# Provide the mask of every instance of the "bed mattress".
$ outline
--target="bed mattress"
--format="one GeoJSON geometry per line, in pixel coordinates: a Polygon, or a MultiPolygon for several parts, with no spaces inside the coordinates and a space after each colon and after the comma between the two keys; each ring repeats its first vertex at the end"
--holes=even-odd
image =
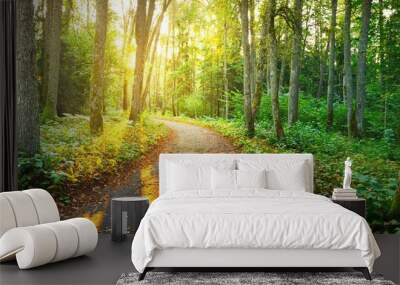
{"type": "Polygon", "coordinates": [[[186,191],[166,193],[153,202],[141,223],[132,243],[132,261],[136,269],[140,272],[151,262],[157,251],[169,249],[294,249],[305,250],[309,249],[330,250],[358,250],[368,269],[372,271],[374,260],[381,254],[368,224],[364,218],[332,202],[328,198],[315,194],[304,192],[257,189],[245,189],[247,190],[210,192],[206,191],[186,191]]]}

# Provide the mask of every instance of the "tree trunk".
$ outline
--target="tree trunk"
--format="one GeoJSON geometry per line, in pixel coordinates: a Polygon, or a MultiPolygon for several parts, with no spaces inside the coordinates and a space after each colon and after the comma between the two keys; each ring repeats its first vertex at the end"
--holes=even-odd
{"type": "Polygon", "coordinates": [[[319,0],[319,6],[318,10],[316,10],[317,15],[316,16],[316,21],[318,24],[318,32],[316,32],[318,37],[318,44],[319,66],[319,80],[318,85],[317,92],[315,97],[318,99],[322,97],[322,93],[324,88],[324,83],[325,71],[326,59],[325,55],[329,47],[329,39],[325,50],[325,48],[323,42],[323,30],[322,9],[322,0],[319,0]]]}
{"type": "Polygon", "coordinates": [[[16,118],[17,144],[18,150],[26,153],[31,156],[38,152],[40,147],[39,108],[39,96],[37,83],[35,74],[36,68],[35,52],[34,13],[34,8],[33,1],[16,1],[16,23],[17,27],[16,40],[16,95],[17,107],[16,118]]]}
{"type": "Polygon", "coordinates": [[[384,63],[385,59],[384,52],[384,28],[383,7],[383,0],[379,0],[379,17],[378,21],[379,31],[379,81],[381,98],[382,96],[384,99],[384,118],[383,122],[384,126],[384,130],[386,130],[387,126],[387,101],[386,90],[384,80],[384,68],[385,64],[384,63]]]}
{"type": "Polygon", "coordinates": [[[356,111],[357,133],[358,136],[362,136],[364,131],[364,113],[366,97],[366,59],[367,48],[368,38],[368,34],[369,24],[371,12],[371,4],[372,0],[363,0],[362,5],[361,30],[359,39],[358,52],[358,58],[357,81],[357,88],[356,101],[357,105],[356,111]]]}
{"type": "Polygon", "coordinates": [[[64,86],[69,86],[68,75],[65,74],[63,66],[69,63],[65,53],[67,46],[65,39],[65,35],[67,35],[69,30],[71,19],[73,14],[74,4],[74,0],[64,0],[65,6],[62,17],[61,35],[60,58],[60,67],[59,92],[57,102],[57,114],[61,116],[65,113],[73,113],[71,109],[69,108],[69,104],[68,100],[65,100],[65,95],[62,90],[64,86]]]}
{"type": "Polygon", "coordinates": [[[255,93],[254,93],[252,105],[252,118],[256,118],[257,113],[261,100],[262,95],[264,88],[264,84],[266,84],[267,78],[267,71],[268,49],[267,43],[268,31],[267,32],[268,21],[266,14],[265,15],[266,10],[265,8],[262,16],[262,23],[260,39],[260,43],[258,59],[257,64],[257,77],[255,93]]]}
{"type": "Polygon", "coordinates": [[[135,27],[135,37],[137,46],[136,50],[134,78],[132,99],[131,110],[130,114],[129,119],[135,122],[137,121],[139,117],[142,104],[141,100],[142,94],[144,72],[146,53],[147,40],[146,17],[146,0],[137,0],[137,9],[135,27]]]}
{"type": "Polygon", "coordinates": [[[137,3],[135,25],[136,52],[136,56],[134,78],[132,100],[131,109],[129,119],[135,122],[137,121],[142,111],[144,105],[143,90],[145,64],[150,52],[152,44],[157,33],[157,26],[161,25],[163,16],[171,0],[164,0],[163,5],[163,10],[157,21],[156,26],[151,33],[151,28],[155,7],[155,0],[138,0],[137,3]]]}
{"type": "Polygon", "coordinates": [[[337,0],[331,0],[331,7],[332,7],[330,24],[329,47],[328,79],[327,102],[327,128],[330,129],[333,127],[334,110],[333,109],[334,94],[335,76],[335,38],[336,20],[337,4],[337,0]]]}
{"type": "Polygon", "coordinates": [[[275,22],[276,4],[276,0],[268,0],[267,13],[266,17],[268,22],[267,29],[268,29],[269,51],[269,55],[270,63],[269,61],[270,73],[270,88],[272,104],[272,112],[275,131],[277,138],[280,139],[284,136],[284,132],[281,124],[279,104],[278,76],[278,60],[277,43],[275,31],[275,22]]]}
{"type": "Polygon", "coordinates": [[[172,68],[173,80],[172,85],[173,85],[171,97],[171,107],[173,116],[177,116],[177,107],[175,103],[176,89],[176,73],[175,75],[176,67],[176,44],[175,46],[176,38],[176,4],[174,0],[173,0],[172,11],[171,19],[172,25],[171,23],[172,29],[172,68]]]}
{"type": "MultiPolygon", "coordinates": [[[[156,35],[153,48],[150,57],[150,65],[148,69],[146,80],[143,93],[142,96],[144,102],[148,96],[148,95],[150,88],[150,84],[152,76],[153,70],[153,68],[155,64],[156,52],[159,39],[160,32],[160,28],[158,28],[158,32],[156,35]]],[[[142,105],[141,111],[143,111],[143,107],[142,105]]]]}
{"type": "Polygon", "coordinates": [[[252,71],[251,58],[251,54],[249,40],[249,35],[248,4],[248,0],[241,0],[240,11],[241,16],[242,36],[243,57],[244,71],[243,81],[244,99],[244,110],[246,125],[247,132],[250,137],[254,136],[254,123],[252,114],[252,110],[251,85],[251,75],[252,71]]]}
{"type": "Polygon", "coordinates": [[[228,80],[227,59],[227,26],[226,15],[224,14],[224,26],[223,45],[224,50],[223,61],[223,73],[224,89],[225,109],[225,119],[229,119],[229,88],[228,84],[229,84],[228,80]]]}
{"type": "Polygon", "coordinates": [[[351,55],[351,38],[350,34],[351,24],[351,0],[345,0],[345,8],[344,31],[343,30],[344,37],[344,78],[343,82],[344,84],[343,88],[345,93],[347,109],[347,119],[348,137],[352,137],[352,115],[353,95],[352,78],[351,55]]]}
{"type": "MultiPolygon", "coordinates": [[[[256,86],[257,66],[256,51],[256,45],[255,24],[255,0],[249,0],[250,18],[249,26],[250,38],[250,45],[251,67],[250,81],[251,89],[251,98],[253,101],[253,99],[255,92],[256,86]]],[[[256,118],[251,119],[254,121],[255,119],[256,118]]]]}
{"type": "Polygon", "coordinates": [[[279,94],[282,95],[283,93],[283,89],[285,74],[285,68],[286,64],[284,55],[282,55],[281,64],[279,72],[280,72],[279,77],[279,88],[278,86],[279,94]]]}
{"type": "Polygon", "coordinates": [[[53,4],[53,1],[47,0],[43,0],[43,8],[46,12],[45,17],[42,24],[43,35],[42,52],[42,58],[43,62],[42,69],[42,75],[40,95],[40,109],[44,109],[46,102],[47,93],[48,85],[48,62],[49,58],[48,52],[49,42],[48,44],[49,36],[48,36],[51,17],[51,13],[53,4]]]}
{"type": "Polygon", "coordinates": [[[298,115],[299,87],[299,79],[301,58],[302,30],[302,0],[295,0],[294,11],[295,22],[294,23],[294,32],[292,44],[291,70],[290,75],[289,93],[288,114],[288,122],[290,126],[294,124],[298,119],[298,115]]]}
{"type": "Polygon", "coordinates": [[[90,129],[92,134],[97,135],[102,133],[103,129],[103,119],[102,115],[103,109],[104,85],[104,58],[107,28],[108,0],[96,0],[96,22],[95,37],[94,58],[92,70],[90,97],[90,129]]]}
{"type": "Polygon", "coordinates": [[[61,33],[62,5],[62,1],[53,1],[47,0],[48,7],[47,5],[49,20],[48,32],[47,36],[48,65],[48,69],[46,98],[46,102],[43,113],[43,117],[46,119],[54,119],[57,115],[57,104],[59,83],[60,67],[61,33]]]}
{"type": "Polygon", "coordinates": [[[123,79],[122,80],[123,84],[122,97],[122,107],[123,111],[127,111],[129,107],[128,96],[129,91],[128,90],[128,71],[127,64],[129,60],[128,56],[129,54],[129,49],[131,42],[133,34],[134,29],[135,21],[134,22],[135,14],[134,10],[130,5],[127,12],[127,14],[123,16],[123,28],[124,32],[123,39],[122,57],[124,61],[123,63],[122,72],[123,79]]]}
{"type": "Polygon", "coordinates": [[[168,56],[169,44],[171,32],[171,25],[168,25],[168,29],[167,40],[165,48],[164,63],[164,69],[163,74],[164,72],[163,79],[163,91],[161,103],[161,111],[164,116],[166,110],[167,104],[167,93],[168,65],[168,56]]]}
{"type": "MultiPolygon", "coordinates": [[[[150,54],[150,66],[149,66],[146,80],[143,93],[142,94],[142,101],[145,102],[146,98],[147,98],[150,86],[151,79],[153,75],[153,73],[152,75],[155,60],[158,43],[161,29],[161,25],[163,21],[164,17],[164,15],[167,9],[170,2],[171,1],[165,2],[167,1],[164,1],[163,8],[161,13],[158,18],[155,26],[152,32],[151,36],[147,45],[147,51],[148,55],[146,57],[147,59],[150,54]],[[151,55],[150,53],[151,50],[151,55]]],[[[141,113],[143,111],[144,107],[144,103],[142,103],[141,113]]]]}
{"type": "Polygon", "coordinates": [[[323,93],[325,81],[326,63],[326,58],[329,51],[329,38],[328,40],[325,49],[322,49],[322,47],[320,52],[319,73],[319,80],[318,87],[317,91],[316,98],[319,99],[323,96],[323,93]]]}
{"type": "Polygon", "coordinates": [[[324,86],[324,82],[325,68],[325,64],[324,59],[322,55],[320,55],[319,72],[319,78],[318,87],[317,91],[316,98],[319,99],[322,97],[322,94],[324,86]]]}
{"type": "MultiPolygon", "coordinates": [[[[90,27],[89,28],[90,24],[90,13],[91,15],[90,6],[90,1],[92,0],[86,0],[86,26],[88,30],[90,27]]],[[[53,0],[49,0],[47,1],[51,1],[53,0]]]]}

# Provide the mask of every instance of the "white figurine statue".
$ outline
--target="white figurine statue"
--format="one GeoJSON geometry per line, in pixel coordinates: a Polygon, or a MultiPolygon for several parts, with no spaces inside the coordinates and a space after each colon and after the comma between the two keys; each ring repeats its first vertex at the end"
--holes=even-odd
{"type": "Polygon", "coordinates": [[[350,156],[349,158],[348,156],[345,162],[344,180],[343,181],[343,189],[351,189],[352,170],[351,168],[352,164],[352,160],[350,160],[350,156]]]}

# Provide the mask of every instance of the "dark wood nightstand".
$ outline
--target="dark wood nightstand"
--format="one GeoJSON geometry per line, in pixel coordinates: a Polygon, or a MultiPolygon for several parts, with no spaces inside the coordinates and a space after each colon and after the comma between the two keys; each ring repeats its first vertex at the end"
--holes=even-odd
{"type": "Polygon", "coordinates": [[[111,202],[111,218],[112,234],[111,236],[113,241],[121,241],[125,239],[127,234],[130,233],[135,234],[139,226],[141,220],[144,216],[149,206],[149,200],[144,197],[121,197],[117,198],[113,198],[111,202]]]}
{"type": "Polygon", "coordinates": [[[333,202],[340,205],[345,208],[352,211],[365,218],[366,216],[366,200],[362,198],[355,198],[357,199],[345,200],[340,200],[332,199],[333,202]]]}

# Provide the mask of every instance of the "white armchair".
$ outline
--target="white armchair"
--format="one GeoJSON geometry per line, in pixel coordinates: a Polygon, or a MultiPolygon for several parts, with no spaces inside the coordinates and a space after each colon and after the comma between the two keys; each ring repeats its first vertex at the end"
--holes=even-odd
{"type": "Polygon", "coordinates": [[[0,262],[16,258],[18,265],[20,269],[26,269],[83,255],[95,249],[98,239],[98,235],[96,227],[90,220],[83,218],[76,218],[63,221],[60,221],[59,213],[55,202],[51,196],[47,191],[40,189],[29,189],[31,190],[7,192],[0,193],[0,262]]]}

